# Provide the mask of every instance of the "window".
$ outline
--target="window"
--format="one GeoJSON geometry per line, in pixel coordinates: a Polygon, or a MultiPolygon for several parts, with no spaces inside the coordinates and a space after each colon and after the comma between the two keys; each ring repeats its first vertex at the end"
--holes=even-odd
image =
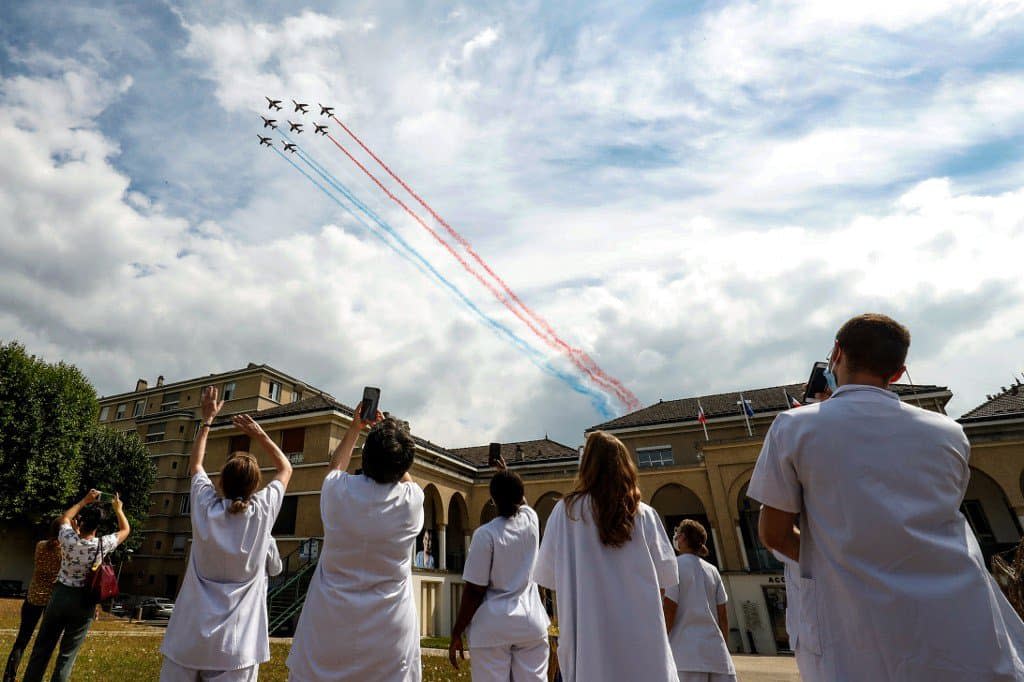
{"type": "Polygon", "coordinates": [[[297,402],[301,399],[302,395],[301,391],[297,390],[298,389],[293,389],[291,397],[291,403],[297,402]]]}
{"type": "Polygon", "coordinates": [[[280,511],[272,529],[272,535],[277,536],[287,536],[294,535],[296,522],[298,496],[286,496],[283,501],[280,511]]]}
{"type": "Polygon", "coordinates": [[[250,438],[246,435],[243,434],[231,436],[229,443],[229,447],[228,451],[229,455],[236,452],[249,452],[250,444],[250,438]]]}
{"type": "Polygon", "coordinates": [[[162,541],[158,540],[156,540],[155,543],[155,548],[156,550],[160,550],[162,547],[162,541]]]}
{"type": "Polygon", "coordinates": [[[140,400],[135,403],[133,414],[133,417],[138,417],[143,415],[145,410],[146,402],[145,400],[140,400]]]}
{"type": "Polygon", "coordinates": [[[970,526],[980,543],[987,543],[994,542],[996,538],[993,532],[980,500],[965,500],[961,506],[961,511],[967,519],[970,526]]]}
{"type": "Polygon", "coordinates": [[[268,391],[268,395],[270,399],[276,401],[280,401],[281,393],[281,384],[278,382],[269,382],[268,391]]]}
{"type": "Polygon", "coordinates": [[[164,440],[166,428],[166,422],[156,423],[149,425],[145,441],[147,443],[164,440]]]}
{"type": "Polygon", "coordinates": [[[170,393],[165,393],[161,405],[161,410],[167,410],[178,406],[179,402],[179,392],[174,392],[170,393]]]}
{"type": "Polygon", "coordinates": [[[223,385],[222,394],[221,398],[225,401],[232,400],[236,387],[235,382],[228,382],[223,385]]]}
{"type": "Polygon", "coordinates": [[[123,403],[117,405],[116,413],[115,418],[116,420],[120,420],[124,419],[126,414],[127,404],[123,403]]]}
{"type": "Polygon", "coordinates": [[[148,584],[152,586],[155,582],[155,575],[149,575],[148,578],[148,584]]]}
{"type": "Polygon", "coordinates": [[[181,515],[188,515],[190,512],[190,494],[185,494],[181,499],[179,510],[181,515]]]}
{"type": "Polygon", "coordinates": [[[172,547],[172,552],[177,553],[182,553],[185,551],[186,543],[186,535],[178,535],[173,538],[172,547]]]}
{"type": "Polygon", "coordinates": [[[172,461],[171,464],[171,468],[172,470],[177,469],[178,463],[177,461],[172,461]]]}
{"type": "Polygon", "coordinates": [[[110,410],[109,406],[102,406],[99,416],[99,421],[105,421],[108,419],[110,410]]]}
{"type": "Polygon", "coordinates": [[[305,428],[293,428],[282,431],[282,450],[292,464],[303,463],[304,441],[305,428]]]}
{"type": "Polygon", "coordinates": [[[668,466],[674,464],[674,460],[671,446],[657,446],[659,447],[637,448],[638,465],[642,468],[646,468],[668,466]]]}
{"type": "Polygon", "coordinates": [[[168,499],[164,499],[163,502],[163,508],[166,509],[168,508],[170,504],[170,500],[168,499]]]}

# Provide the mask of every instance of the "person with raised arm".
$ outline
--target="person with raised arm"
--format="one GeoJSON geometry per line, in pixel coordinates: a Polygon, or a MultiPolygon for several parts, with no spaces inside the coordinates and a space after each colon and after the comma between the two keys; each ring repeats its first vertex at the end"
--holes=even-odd
{"type": "Polygon", "coordinates": [[[275,470],[274,478],[261,490],[261,470],[256,458],[247,452],[232,452],[220,473],[218,489],[204,470],[203,463],[210,426],[224,404],[214,387],[205,387],[202,397],[202,416],[190,454],[192,547],[183,583],[161,647],[164,659],[160,675],[161,682],[196,682],[201,679],[222,682],[249,682],[258,679],[259,665],[270,659],[266,594],[268,558],[272,551],[271,530],[281,507],[292,469],[286,455],[250,415],[235,415],[232,424],[260,446],[275,470]]]}
{"type": "Polygon", "coordinates": [[[452,631],[448,657],[455,670],[459,668],[457,654],[464,659],[462,633],[469,627],[472,679],[478,682],[546,682],[549,653],[547,638],[549,621],[533,578],[540,537],[539,519],[535,511],[525,503],[523,482],[519,475],[508,470],[504,459],[499,457],[496,464],[498,471],[491,479],[489,489],[499,516],[474,531],[464,569],[464,590],[459,614],[452,631]]]}
{"type": "Polygon", "coordinates": [[[424,523],[424,493],[408,474],[414,459],[415,443],[405,423],[379,413],[364,423],[360,403],[342,440],[333,453],[320,497],[325,542],[300,617],[287,663],[291,680],[301,682],[419,682],[422,678],[418,621],[412,583],[412,559],[416,538],[424,523]],[[347,474],[356,441],[364,427],[371,426],[362,448],[362,475],[347,474]]]}
{"type": "Polygon", "coordinates": [[[58,535],[62,553],[61,567],[34,644],[24,678],[28,682],[41,682],[51,655],[59,640],[59,649],[55,667],[51,676],[51,682],[66,682],[70,677],[79,650],[93,621],[96,603],[87,584],[89,572],[130,535],[130,527],[118,494],[114,495],[111,505],[118,522],[118,531],[98,538],[96,533],[106,518],[105,512],[97,503],[103,493],[93,488],[77,503],[65,511],[59,519],[60,527],[58,535]]]}

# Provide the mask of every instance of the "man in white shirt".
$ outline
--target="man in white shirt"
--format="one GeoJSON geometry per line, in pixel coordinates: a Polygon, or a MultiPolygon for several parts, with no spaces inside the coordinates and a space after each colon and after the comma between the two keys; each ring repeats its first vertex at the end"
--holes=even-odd
{"type": "Polygon", "coordinates": [[[979,546],[959,508],[969,481],[969,444],[960,425],[948,417],[903,403],[887,387],[902,376],[910,338],[906,329],[887,316],[870,314],[852,318],[838,331],[829,366],[836,389],[827,401],[779,414],[767,435],[748,493],[763,504],[759,530],[764,544],[800,563],[797,659],[804,682],[843,680],[851,682],[996,682],[1024,679],[1024,626],[987,572],[979,546]]]}

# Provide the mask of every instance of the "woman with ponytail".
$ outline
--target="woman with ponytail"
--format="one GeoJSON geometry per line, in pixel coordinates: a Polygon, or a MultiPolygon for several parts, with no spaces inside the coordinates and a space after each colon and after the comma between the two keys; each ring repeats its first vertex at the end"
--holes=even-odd
{"type": "Polygon", "coordinates": [[[281,450],[249,415],[235,415],[233,425],[259,444],[277,472],[271,482],[260,490],[261,471],[257,459],[248,453],[232,453],[219,474],[219,492],[203,468],[207,437],[213,421],[223,406],[216,388],[206,387],[202,396],[202,416],[190,456],[192,545],[188,566],[161,648],[164,657],[160,682],[196,682],[201,679],[222,682],[248,682],[257,680],[259,665],[270,659],[266,596],[268,559],[273,541],[271,530],[280,508],[293,469],[281,450]]]}
{"type": "Polygon", "coordinates": [[[559,626],[558,660],[563,682],[620,682],[625,679],[647,682],[676,682],[677,674],[667,634],[668,615],[663,594],[678,583],[676,560],[660,518],[652,508],[640,501],[636,464],[626,445],[611,435],[597,430],[588,436],[574,490],[554,507],[545,529],[534,573],[535,582],[555,591],[559,626]]]}
{"type": "Polygon", "coordinates": [[[62,557],[61,543],[58,536],[61,528],[61,518],[56,516],[50,524],[47,539],[38,542],[35,549],[33,573],[26,597],[21,607],[21,617],[18,632],[7,662],[3,677],[3,682],[15,682],[18,666],[24,652],[49,602],[61,567],[62,557]]]}
{"type": "Polygon", "coordinates": [[[696,520],[686,519],[681,522],[674,533],[675,544],[680,554],[678,561],[679,585],[666,591],[666,597],[677,605],[670,633],[670,640],[680,682],[736,682],[735,669],[726,644],[728,630],[727,597],[722,579],[716,567],[703,559],[709,553],[706,545],[708,537],[705,528],[696,520]]]}

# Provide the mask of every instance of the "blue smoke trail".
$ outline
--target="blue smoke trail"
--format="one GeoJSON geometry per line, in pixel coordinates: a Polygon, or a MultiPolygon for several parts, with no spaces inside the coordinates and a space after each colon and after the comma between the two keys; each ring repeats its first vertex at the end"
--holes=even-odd
{"type": "Polygon", "coordinates": [[[564,382],[573,390],[589,398],[594,408],[607,420],[616,416],[609,406],[607,396],[585,385],[576,377],[555,367],[538,351],[505,326],[485,313],[459,289],[447,279],[387,223],[355,196],[334,176],[303,150],[299,149],[299,156],[329,185],[342,194],[354,205],[404,248],[408,254],[402,251],[382,234],[371,226],[277,148],[273,147],[274,151],[324,193],[328,197],[356,219],[360,224],[406,260],[410,262],[425,274],[430,274],[475,313],[496,333],[507,338],[525,354],[540,369],[564,382]]]}

